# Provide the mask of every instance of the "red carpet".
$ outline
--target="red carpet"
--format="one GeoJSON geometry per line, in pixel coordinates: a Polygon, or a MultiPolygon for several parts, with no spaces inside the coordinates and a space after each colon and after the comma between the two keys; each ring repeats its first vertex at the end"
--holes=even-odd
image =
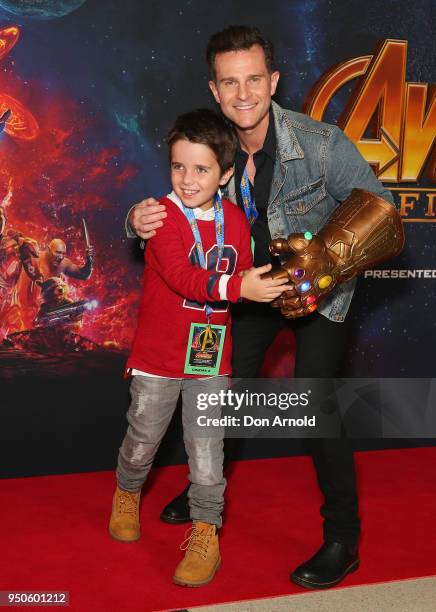
{"type": "MultiPolygon", "coordinates": [[[[115,478],[112,472],[6,480],[1,482],[1,551],[0,590],[70,590],[70,610],[83,612],[94,611],[143,612],[286,594],[305,591],[289,582],[288,577],[291,570],[315,551],[321,541],[321,523],[318,512],[320,500],[310,459],[306,457],[239,462],[235,464],[228,488],[226,522],[221,541],[223,564],[213,583],[200,589],[187,589],[171,584],[172,573],[181,556],[179,549],[186,527],[164,525],[157,520],[160,509],[182,487],[186,470],[183,465],[156,470],[144,497],[141,511],[142,537],[138,543],[126,544],[113,541],[106,532],[115,478]]],[[[358,453],[356,457],[361,501],[361,514],[364,530],[361,545],[361,569],[344,580],[344,586],[432,575],[436,574],[435,536],[436,498],[435,486],[436,448],[424,448],[358,453]]]]}

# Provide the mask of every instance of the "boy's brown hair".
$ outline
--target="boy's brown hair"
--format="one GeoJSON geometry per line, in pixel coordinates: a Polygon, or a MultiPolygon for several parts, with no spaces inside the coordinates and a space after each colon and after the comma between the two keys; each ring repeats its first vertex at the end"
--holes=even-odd
{"type": "Polygon", "coordinates": [[[233,166],[237,143],[237,138],[233,127],[227,122],[223,116],[209,109],[197,109],[197,110],[184,114],[178,117],[168,134],[167,139],[171,161],[171,149],[174,143],[180,140],[186,140],[190,142],[207,145],[213,152],[223,173],[233,166]]]}

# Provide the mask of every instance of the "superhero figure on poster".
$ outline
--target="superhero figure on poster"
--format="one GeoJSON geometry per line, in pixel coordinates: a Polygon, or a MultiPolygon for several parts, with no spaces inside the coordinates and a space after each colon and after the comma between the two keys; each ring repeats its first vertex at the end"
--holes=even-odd
{"type": "Polygon", "coordinates": [[[53,325],[60,325],[65,326],[73,330],[78,330],[81,326],[84,309],[75,307],[79,303],[74,301],[68,297],[69,290],[66,282],[60,277],[51,277],[44,281],[41,286],[42,303],[34,322],[35,326],[44,325],[51,325],[51,320],[53,320],[53,325]],[[62,317],[55,317],[54,314],[59,314],[62,307],[62,317]]]}
{"type": "Polygon", "coordinates": [[[0,206],[0,333],[5,336],[9,333],[24,329],[18,296],[17,285],[23,269],[30,280],[39,283],[44,279],[37,262],[38,254],[37,244],[33,239],[24,236],[19,232],[12,230],[6,231],[7,217],[4,208],[0,206]]]}
{"type": "Polygon", "coordinates": [[[61,239],[55,238],[49,244],[47,249],[41,252],[40,257],[40,263],[44,278],[59,277],[62,275],[81,280],[88,280],[91,276],[93,270],[94,254],[94,247],[88,244],[85,253],[85,264],[82,266],[75,265],[66,254],[67,250],[65,242],[61,239]]]}
{"type": "Polygon", "coordinates": [[[76,265],[66,255],[67,249],[64,241],[58,238],[52,239],[46,250],[40,254],[41,266],[45,280],[42,284],[41,289],[42,302],[34,322],[36,326],[47,326],[61,325],[76,329],[80,327],[83,313],[96,307],[95,301],[82,300],[77,302],[68,297],[69,288],[65,277],[74,278],[80,280],[88,280],[91,276],[93,270],[94,256],[94,248],[90,243],[86,222],[83,219],[83,226],[86,243],[85,262],[83,266],[76,265]]]}

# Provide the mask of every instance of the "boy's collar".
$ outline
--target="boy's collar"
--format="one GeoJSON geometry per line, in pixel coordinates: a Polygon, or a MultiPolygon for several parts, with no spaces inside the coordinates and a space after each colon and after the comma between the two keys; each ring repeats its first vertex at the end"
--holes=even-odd
{"type": "MultiPolygon", "coordinates": [[[[214,219],[215,215],[214,211],[214,207],[212,207],[208,210],[204,211],[199,208],[194,208],[194,215],[197,219],[204,220],[210,220],[214,219]]],[[[167,195],[167,198],[171,200],[183,213],[184,211],[184,206],[181,200],[174,191],[167,195]]],[[[218,192],[222,198],[222,193],[219,188],[218,192]]]]}

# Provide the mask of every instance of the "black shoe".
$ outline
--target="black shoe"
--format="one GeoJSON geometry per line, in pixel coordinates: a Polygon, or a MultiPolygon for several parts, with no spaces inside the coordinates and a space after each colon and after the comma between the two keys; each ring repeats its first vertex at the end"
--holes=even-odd
{"type": "Polygon", "coordinates": [[[160,520],[167,523],[176,524],[186,523],[191,521],[190,516],[190,510],[188,500],[188,493],[190,485],[188,485],[183,491],[183,492],[173,499],[163,510],[160,516],[160,520]]]}
{"type": "Polygon", "coordinates": [[[344,543],[332,542],[325,542],[319,550],[313,557],[303,564],[297,567],[290,578],[292,582],[309,589],[319,589],[328,588],[336,585],[341,582],[346,575],[358,569],[359,565],[359,560],[356,546],[351,546],[344,543]]]}

